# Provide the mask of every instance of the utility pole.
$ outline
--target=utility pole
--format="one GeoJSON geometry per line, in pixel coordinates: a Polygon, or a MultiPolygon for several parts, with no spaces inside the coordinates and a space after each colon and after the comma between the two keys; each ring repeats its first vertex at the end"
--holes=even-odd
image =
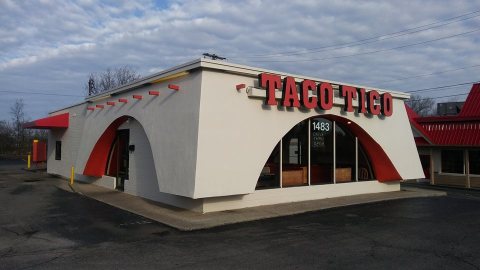
{"type": "Polygon", "coordinates": [[[91,77],[88,82],[88,95],[90,96],[94,94],[95,94],[96,91],[95,86],[95,82],[93,78],[91,77]]]}

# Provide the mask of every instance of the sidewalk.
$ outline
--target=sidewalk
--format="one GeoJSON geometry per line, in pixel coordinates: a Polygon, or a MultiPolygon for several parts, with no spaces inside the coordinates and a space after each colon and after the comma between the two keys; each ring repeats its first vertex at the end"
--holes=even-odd
{"type": "Polygon", "coordinates": [[[72,188],[65,179],[56,179],[55,185],[64,190],[77,193],[119,208],[145,217],[178,229],[184,231],[204,229],[230,224],[256,220],[297,214],[331,208],[390,200],[425,197],[440,196],[446,195],[446,192],[442,191],[422,189],[413,187],[406,187],[401,191],[384,193],[368,194],[291,203],[256,207],[203,214],[170,206],[114,190],[109,189],[90,184],[76,182],[72,188]]]}

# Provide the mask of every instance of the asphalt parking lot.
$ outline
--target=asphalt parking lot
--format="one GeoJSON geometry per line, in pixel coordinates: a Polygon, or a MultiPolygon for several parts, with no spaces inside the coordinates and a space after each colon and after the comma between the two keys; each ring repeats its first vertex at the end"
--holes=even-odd
{"type": "Polygon", "coordinates": [[[190,232],[182,232],[139,216],[115,208],[77,194],[64,191],[55,187],[48,178],[40,180],[38,173],[21,170],[22,165],[16,162],[0,161],[0,269],[215,269],[436,269],[478,269],[480,265],[480,192],[455,189],[445,189],[449,196],[397,200],[337,208],[292,216],[262,220],[190,232]]]}

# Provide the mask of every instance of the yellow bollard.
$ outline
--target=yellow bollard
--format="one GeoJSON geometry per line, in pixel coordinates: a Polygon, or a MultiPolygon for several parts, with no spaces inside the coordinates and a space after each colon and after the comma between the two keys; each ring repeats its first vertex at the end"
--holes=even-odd
{"type": "Polygon", "coordinates": [[[71,170],[70,185],[73,185],[74,181],[74,168],[72,165],[71,170]]]}
{"type": "Polygon", "coordinates": [[[32,155],[28,154],[27,163],[27,168],[30,169],[31,165],[31,156],[32,155]]]}

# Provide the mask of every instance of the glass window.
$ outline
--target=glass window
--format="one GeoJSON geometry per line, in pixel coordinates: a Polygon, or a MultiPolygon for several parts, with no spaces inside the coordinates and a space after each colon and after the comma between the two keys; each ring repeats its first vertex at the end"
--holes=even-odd
{"type": "Polygon", "coordinates": [[[472,174],[480,175],[480,150],[469,150],[469,173],[472,174]]]}
{"type": "Polygon", "coordinates": [[[451,173],[464,174],[464,155],[463,150],[442,150],[441,153],[441,158],[442,172],[447,173],[451,173]]]}
{"type": "Polygon", "coordinates": [[[278,143],[270,155],[267,161],[262,170],[257,183],[256,189],[276,188],[280,187],[280,143],[278,143]]]}
{"type": "Polygon", "coordinates": [[[297,186],[308,185],[308,119],[307,121],[303,121],[295,126],[283,137],[282,142],[282,187],[297,186]]]}
{"type": "Polygon", "coordinates": [[[374,177],[368,157],[362,146],[355,136],[350,132],[347,125],[339,124],[322,117],[313,117],[297,124],[289,131],[275,147],[261,171],[257,184],[256,189],[324,184],[334,184],[334,171],[337,183],[372,180],[374,177]]]}
{"type": "Polygon", "coordinates": [[[347,130],[337,123],[335,124],[336,148],[336,158],[335,181],[336,183],[340,183],[356,181],[355,178],[356,168],[356,146],[355,137],[350,134],[347,130]]]}
{"type": "Polygon", "coordinates": [[[311,184],[329,184],[333,183],[333,122],[323,118],[312,118],[310,122],[310,139],[311,143],[310,147],[311,155],[311,184]]]}
{"type": "Polygon", "coordinates": [[[373,172],[368,158],[364,149],[360,142],[358,142],[358,181],[362,181],[373,180],[374,178],[373,172]]]}
{"type": "Polygon", "coordinates": [[[56,141],[55,148],[55,160],[61,160],[61,148],[62,144],[61,141],[56,141]]]}

